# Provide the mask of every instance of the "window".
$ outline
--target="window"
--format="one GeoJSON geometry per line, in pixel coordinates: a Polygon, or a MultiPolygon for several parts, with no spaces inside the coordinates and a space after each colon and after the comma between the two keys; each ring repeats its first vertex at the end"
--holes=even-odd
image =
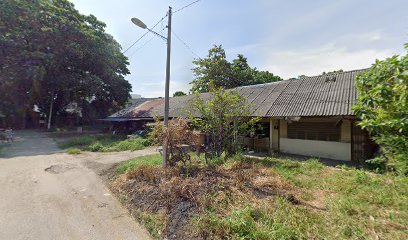
{"type": "Polygon", "coordinates": [[[341,130],[340,125],[336,125],[336,123],[331,123],[325,122],[321,123],[317,122],[294,122],[289,124],[287,129],[288,133],[288,138],[295,139],[317,140],[324,141],[340,141],[340,136],[341,130]]]}

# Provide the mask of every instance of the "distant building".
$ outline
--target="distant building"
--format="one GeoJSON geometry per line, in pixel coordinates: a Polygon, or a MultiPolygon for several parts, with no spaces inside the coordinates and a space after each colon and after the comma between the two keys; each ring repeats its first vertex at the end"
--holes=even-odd
{"type": "Polygon", "coordinates": [[[131,99],[137,99],[142,98],[142,95],[138,94],[131,94],[131,99]]]}

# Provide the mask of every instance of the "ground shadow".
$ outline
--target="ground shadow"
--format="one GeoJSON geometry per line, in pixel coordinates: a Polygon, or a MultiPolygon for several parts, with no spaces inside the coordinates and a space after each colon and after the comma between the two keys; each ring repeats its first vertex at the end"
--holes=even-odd
{"type": "Polygon", "coordinates": [[[22,130],[18,131],[15,131],[14,138],[14,142],[10,143],[2,142],[0,143],[1,153],[0,158],[10,158],[26,156],[47,155],[63,152],[58,146],[56,142],[46,134],[47,133],[31,130],[22,130]]]}

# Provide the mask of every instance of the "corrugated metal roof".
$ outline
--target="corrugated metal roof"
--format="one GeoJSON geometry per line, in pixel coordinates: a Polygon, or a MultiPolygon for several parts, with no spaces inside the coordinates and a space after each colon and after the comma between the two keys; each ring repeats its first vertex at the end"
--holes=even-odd
{"type": "Polygon", "coordinates": [[[130,102],[131,104],[127,107],[109,116],[108,118],[119,118],[127,116],[131,116],[134,111],[140,106],[147,102],[151,102],[152,101],[157,100],[157,98],[139,98],[137,99],[131,99],[130,102]]]}
{"type": "MultiPolygon", "coordinates": [[[[248,103],[254,104],[254,116],[268,117],[323,116],[353,116],[352,107],[356,100],[357,96],[357,91],[354,83],[354,79],[361,70],[354,70],[345,72],[335,73],[311,77],[304,77],[265,84],[241,87],[235,88],[241,95],[248,99],[248,103]]],[[[156,99],[147,101],[139,105],[127,108],[111,116],[112,117],[145,118],[150,118],[164,115],[164,99],[156,99]]],[[[194,96],[189,94],[188,96],[174,97],[170,99],[170,104],[169,117],[177,117],[185,115],[185,111],[189,106],[189,102],[194,96]]],[[[207,99],[211,98],[211,93],[202,93],[202,98],[207,99]]]]}

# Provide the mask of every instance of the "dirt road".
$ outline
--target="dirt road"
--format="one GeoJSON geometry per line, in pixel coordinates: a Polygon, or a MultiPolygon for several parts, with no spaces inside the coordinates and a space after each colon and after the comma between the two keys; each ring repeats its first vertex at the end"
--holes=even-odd
{"type": "Polygon", "coordinates": [[[0,201],[0,239],[24,240],[29,239],[82,239],[107,239],[111,240],[134,239],[150,239],[146,231],[139,226],[126,212],[105,186],[98,174],[110,167],[114,163],[126,160],[136,156],[155,153],[153,150],[146,150],[131,152],[104,154],[82,154],[78,156],[69,155],[60,151],[53,140],[43,133],[28,131],[16,133],[16,142],[10,146],[5,146],[3,150],[5,157],[0,158],[0,184],[1,188],[0,201]]]}

